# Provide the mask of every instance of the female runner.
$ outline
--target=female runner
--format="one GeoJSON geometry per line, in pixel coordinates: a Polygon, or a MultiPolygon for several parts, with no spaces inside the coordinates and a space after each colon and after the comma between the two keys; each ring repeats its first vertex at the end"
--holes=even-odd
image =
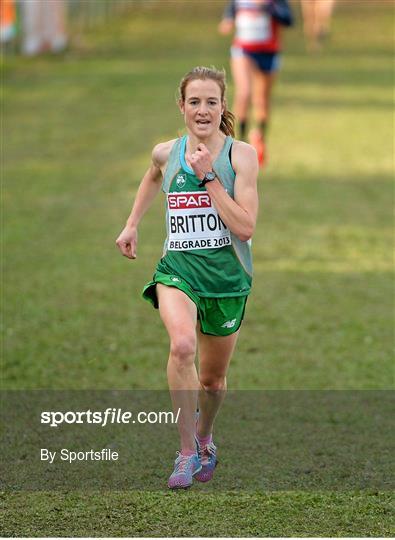
{"type": "Polygon", "coordinates": [[[212,437],[214,421],[225,395],[227,370],[238,336],[252,279],[252,266],[250,242],[255,226],[258,208],[257,182],[258,166],[256,152],[250,145],[233,139],[233,115],[227,109],[225,97],[225,73],[212,68],[196,67],[181,80],[179,91],[179,108],[184,117],[187,135],[156,145],[152,153],[152,163],[142,179],[130,216],[116,243],[123,255],[131,259],[136,258],[138,225],[161,187],[167,198],[167,235],[163,256],[158,264],[152,281],[145,286],[142,296],[157,307],[170,339],[170,352],[167,367],[168,382],[174,410],[180,410],[178,426],[180,437],[180,450],[167,486],[172,489],[191,487],[193,478],[204,483],[212,478],[217,461],[216,450],[212,437]],[[198,346],[199,353],[199,373],[194,365],[198,346]],[[196,421],[197,404],[200,413],[196,421]]]}
{"type": "Polygon", "coordinates": [[[234,109],[239,129],[239,135],[244,141],[247,131],[247,122],[250,103],[252,97],[256,127],[249,135],[249,139],[257,151],[259,163],[262,167],[265,161],[265,137],[269,118],[271,93],[276,74],[279,68],[281,41],[281,26],[290,26],[292,22],[292,16],[287,0],[232,0],[228,5],[219,27],[220,34],[230,34],[235,26],[236,31],[231,51],[231,66],[235,89],[234,109]]]}

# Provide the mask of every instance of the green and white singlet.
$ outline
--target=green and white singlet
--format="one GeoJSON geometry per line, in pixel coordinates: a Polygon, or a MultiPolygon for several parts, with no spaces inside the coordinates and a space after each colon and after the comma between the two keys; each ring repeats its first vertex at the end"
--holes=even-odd
{"type": "MultiPolygon", "coordinates": [[[[241,242],[222,221],[209,196],[205,187],[199,187],[200,181],[185,161],[185,154],[187,137],[185,136],[176,140],[171,150],[163,181],[162,188],[166,196],[166,217],[167,237],[165,241],[163,255],[157,267],[157,272],[179,276],[186,281],[199,297],[214,297],[218,298],[246,296],[250,293],[252,278],[251,241],[241,242]]],[[[233,198],[235,174],[230,162],[229,154],[233,139],[227,135],[220,153],[213,164],[213,168],[228,194],[233,198]]]]}

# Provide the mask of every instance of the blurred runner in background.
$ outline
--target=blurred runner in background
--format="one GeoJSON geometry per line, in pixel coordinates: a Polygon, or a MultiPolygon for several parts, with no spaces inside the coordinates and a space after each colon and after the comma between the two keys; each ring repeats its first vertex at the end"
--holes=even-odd
{"type": "Polygon", "coordinates": [[[15,5],[14,0],[0,0],[0,43],[6,43],[10,41],[15,37],[16,19],[15,5]]]}
{"type": "Polygon", "coordinates": [[[231,0],[228,5],[219,27],[219,32],[224,35],[231,33],[235,27],[235,36],[231,49],[231,67],[235,88],[234,111],[238,124],[238,135],[242,140],[246,139],[249,108],[251,100],[253,107],[256,126],[249,134],[249,140],[257,152],[261,167],[267,158],[265,144],[265,140],[270,110],[270,103],[271,93],[276,74],[279,68],[281,44],[281,26],[290,26],[293,21],[292,14],[287,0],[231,0]]]}
{"type": "Polygon", "coordinates": [[[66,9],[64,0],[22,0],[22,53],[28,56],[32,56],[49,51],[53,53],[58,53],[63,51],[67,45],[66,25],[65,21],[66,17],[66,9]]]}
{"type": "Polygon", "coordinates": [[[329,35],[332,15],[335,4],[335,0],[301,0],[302,11],[303,15],[303,25],[306,43],[308,49],[313,52],[317,51],[321,48],[323,40],[329,35]]]}

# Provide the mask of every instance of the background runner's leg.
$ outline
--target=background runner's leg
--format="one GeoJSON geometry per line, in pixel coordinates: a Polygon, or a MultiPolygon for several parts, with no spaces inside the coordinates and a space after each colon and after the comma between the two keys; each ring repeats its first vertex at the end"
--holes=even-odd
{"type": "Polygon", "coordinates": [[[316,47],[316,40],[317,22],[316,9],[317,7],[316,0],[301,0],[301,4],[303,16],[303,25],[306,43],[308,50],[314,51],[316,47]]]}
{"type": "Polygon", "coordinates": [[[235,90],[235,94],[233,106],[233,110],[236,117],[239,132],[238,135],[242,140],[245,140],[246,134],[246,128],[248,117],[249,108],[251,96],[251,80],[252,64],[251,59],[241,54],[231,58],[231,67],[235,90]]]}
{"type": "Polygon", "coordinates": [[[257,127],[250,132],[249,139],[250,143],[256,148],[259,164],[262,165],[267,161],[267,154],[265,144],[265,138],[270,111],[270,104],[271,92],[275,77],[275,73],[264,73],[259,67],[255,66],[253,73],[253,89],[252,100],[257,127]]]}
{"type": "MultiPolygon", "coordinates": [[[[255,115],[255,119],[258,126],[267,125],[269,120],[271,92],[276,76],[275,72],[271,73],[266,73],[257,68],[255,68],[253,76],[253,88],[252,101],[255,115]]],[[[266,135],[262,132],[262,136],[266,135]]]]}
{"type": "Polygon", "coordinates": [[[230,360],[236,344],[239,333],[239,331],[225,337],[221,336],[214,336],[202,334],[199,330],[198,334],[199,352],[199,378],[201,388],[199,392],[199,416],[197,429],[197,433],[201,438],[207,437],[212,433],[215,417],[223,401],[226,391],[226,375],[230,360]]]}
{"type": "Polygon", "coordinates": [[[330,28],[332,12],[334,7],[335,0],[320,0],[317,7],[318,11],[319,23],[319,33],[318,37],[321,38],[325,37],[329,32],[330,28]]]}
{"type": "Polygon", "coordinates": [[[196,368],[194,363],[196,354],[196,334],[197,312],[196,306],[185,293],[173,287],[157,284],[157,290],[160,314],[170,338],[170,351],[167,368],[168,381],[174,412],[181,408],[178,425],[181,441],[181,451],[196,452],[196,444],[194,439],[195,429],[195,413],[197,405],[197,399],[199,384],[196,368]]]}

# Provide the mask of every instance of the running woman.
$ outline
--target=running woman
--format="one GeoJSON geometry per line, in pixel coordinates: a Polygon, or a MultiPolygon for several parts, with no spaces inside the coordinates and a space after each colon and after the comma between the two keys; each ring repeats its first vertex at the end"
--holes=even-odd
{"type": "Polygon", "coordinates": [[[235,89],[234,109],[238,125],[239,137],[245,141],[247,133],[247,126],[250,101],[253,105],[256,127],[249,135],[249,139],[257,151],[259,163],[262,167],[265,161],[265,140],[270,111],[270,102],[272,89],[280,63],[281,37],[281,26],[290,26],[293,22],[288,0],[232,0],[227,7],[219,27],[219,32],[224,35],[232,32],[235,26],[236,31],[231,50],[231,66],[235,89]]]}
{"type": "Polygon", "coordinates": [[[156,145],[152,153],[152,162],[141,182],[130,216],[116,243],[123,255],[131,259],[137,258],[137,232],[140,221],[161,187],[166,197],[166,222],[167,234],[163,255],[158,264],[152,281],[145,286],[143,295],[159,312],[170,339],[170,350],[167,367],[168,382],[174,410],[180,412],[178,426],[180,437],[180,450],[167,486],[172,489],[191,487],[193,478],[204,483],[212,478],[217,461],[216,450],[212,437],[214,421],[225,395],[227,370],[239,333],[252,280],[252,264],[250,242],[255,226],[258,209],[257,179],[258,163],[255,149],[245,142],[234,140],[233,115],[227,108],[225,96],[225,73],[214,68],[196,67],[181,79],[178,104],[185,121],[187,135],[156,145]],[[194,367],[198,347],[199,354],[199,371],[194,367]],[[196,419],[197,405],[200,413],[196,419]]]}

